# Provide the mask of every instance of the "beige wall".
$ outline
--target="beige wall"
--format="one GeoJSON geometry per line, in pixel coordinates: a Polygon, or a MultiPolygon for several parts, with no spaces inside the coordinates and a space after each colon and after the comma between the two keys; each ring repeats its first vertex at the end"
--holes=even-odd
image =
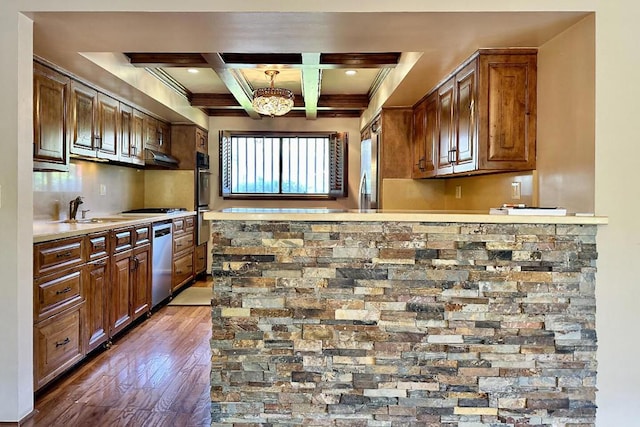
{"type": "Polygon", "coordinates": [[[80,219],[80,210],[89,209],[88,217],[116,213],[130,209],[142,207],[144,195],[145,171],[127,167],[72,159],[69,172],[33,172],[33,214],[35,220],[56,220],[68,218],[68,202],[78,196],[83,196],[83,203],[77,212],[80,219]],[[103,184],[106,191],[104,195],[100,195],[100,188],[103,184]]]}
{"type": "Polygon", "coordinates": [[[194,210],[195,206],[195,180],[194,171],[190,170],[147,170],[145,173],[144,198],[144,207],[156,207],[185,208],[188,210],[194,210]]]}
{"type": "Polygon", "coordinates": [[[538,57],[538,115],[537,138],[538,145],[537,164],[540,204],[544,206],[563,206],[572,212],[594,212],[595,182],[595,16],[591,15],[553,39],[540,47],[538,57]]]}
{"type": "Polygon", "coordinates": [[[211,184],[212,190],[212,197],[210,205],[211,209],[220,209],[230,207],[262,207],[267,208],[274,207],[287,208],[310,207],[323,207],[335,209],[356,209],[358,205],[358,198],[360,170],[360,140],[359,119],[337,119],[327,118],[310,121],[303,118],[264,118],[260,120],[249,120],[245,118],[211,117],[209,123],[209,150],[212,178],[211,184]],[[244,200],[224,200],[219,195],[219,153],[219,134],[220,130],[243,131],[319,131],[326,132],[343,131],[348,132],[349,143],[348,152],[348,198],[334,200],[306,201],[266,201],[244,200]]]}
{"type": "Polygon", "coordinates": [[[488,210],[492,207],[498,207],[505,203],[523,203],[529,205],[537,205],[536,197],[535,172],[519,172],[517,173],[505,173],[476,176],[472,177],[452,178],[446,180],[444,196],[445,200],[445,210],[488,210]],[[519,183],[521,195],[520,199],[511,198],[512,183],[519,183]],[[456,198],[456,189],[459,185],[461,198],[456,198]]]}

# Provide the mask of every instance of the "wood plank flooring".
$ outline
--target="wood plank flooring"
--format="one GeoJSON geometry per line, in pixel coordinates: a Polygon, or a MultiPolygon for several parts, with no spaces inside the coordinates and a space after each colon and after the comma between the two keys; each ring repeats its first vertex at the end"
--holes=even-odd
{"type": "MultiPolygon", "coordinates": [[[[98,354],[55,383],[36,398],[34,415],[22,425],[29,427],[38,426],[89,426],[93,427],[108,426],[136,427],[141,426],[198,426],[210,426],[210,359],[211,315],[209,306],[165,306],[114,342],[111,348],[98,354]]],[[[210,280],[198,282],[192,286],[211,286],[210,280]]]]}

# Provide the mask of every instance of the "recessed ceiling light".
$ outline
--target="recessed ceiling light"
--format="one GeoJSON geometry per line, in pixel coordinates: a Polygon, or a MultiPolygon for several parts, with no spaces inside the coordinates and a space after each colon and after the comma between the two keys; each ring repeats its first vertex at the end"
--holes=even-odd
{"type": "Polygon", "coordinates": [[[190,68],[186,70],[189,71],[187,72],[194,74],[199,73],[199,70],[192,68],[190,68]]]}
{"type": "Polygon", "coordinates": [[[349,76],[353,76],[353,75],[357,74],[357,71],[355,70],[347,70],[346,69],[345,74],[349,76]]]}

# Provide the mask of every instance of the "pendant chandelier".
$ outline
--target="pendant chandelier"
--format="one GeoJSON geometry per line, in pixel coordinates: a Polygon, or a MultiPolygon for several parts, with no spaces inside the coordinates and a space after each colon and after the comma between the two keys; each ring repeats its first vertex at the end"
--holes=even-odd
{"type": "Polygon", "coordinates": [[[254,90],[253,95],[252,105],[255,111],[261,114],[273,117],[276,116],[281,116],[289,112],[292,108],[294,104],[294,95],[292,91],[288,89],[274,87],[274,80],[279,71],[275,70],[266,70],[265,73],[270,79],[270,86],[254,90]]]}

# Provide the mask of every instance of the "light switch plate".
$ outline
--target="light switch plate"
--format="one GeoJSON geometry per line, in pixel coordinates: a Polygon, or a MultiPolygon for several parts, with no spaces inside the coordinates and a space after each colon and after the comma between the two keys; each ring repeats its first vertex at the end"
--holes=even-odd
{"type": "Polygon", "coordinates": [[[104,184],[100,184],[100,196],[105,196],[107,191],[106,189],[106,185],[104,184]]]}
{"type": "Polygon", "coordinates": [[[519,182],[512,182],[511,185],[511,197],[513,200],[517,200],[521,199],[521,183],[519,182]]]}
{"type": "Polygon", "coordinates": [[[456,186],[455,189],[455,198],[457,199],[461,199],[462,196],[461,191],[461,186],[456,186]]]}

